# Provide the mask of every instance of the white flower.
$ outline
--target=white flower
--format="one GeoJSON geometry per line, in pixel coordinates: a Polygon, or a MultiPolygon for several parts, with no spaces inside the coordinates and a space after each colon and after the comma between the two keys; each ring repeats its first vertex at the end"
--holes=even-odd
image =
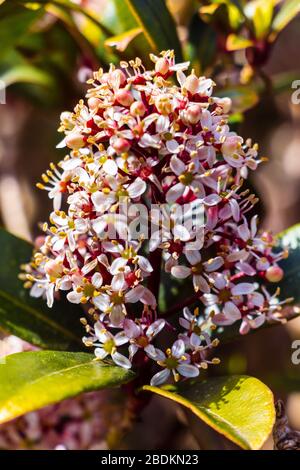
{"type": "Polygon", "coordinates": [[[129,351],[130,358],[132,359],[133,357],[139,349],[143,349],[148,356],[152,358],[156,356],[156,350],[151,343],[153,340],[164,327],[165,325],[165,320],[161,319],[157,320],[148,326],[147,325],[139,324],[130,319],[125,319],[123,324],[124,332],[128,338],[129,342],[130,342],[129,351]]]}
{"type": "Polygon", "coordinates": [[[222,257],[217,257],[209,259],[207,262],[202,262],[200,252],[196,250],[187,250],[185,253],[186,259],[190,262],[191,266],[189,267],[181,265],[178,265],[171,268],[171,274],[175,277],[180,279],[184,279],[192,274],[193,278],[193,283],[195,291],[198,292],[199,290],[205,293],[210,292],[210,287],[209,282],[211,274],[216,271],[223,265],[224,261],[222,257]]]}
{"type": "Polygon", "coordinates": [[[118,333],[114,336],[108,331],[101,326],[101,324],[95,324],[95,332],[98,342],[93,345],[97,346],[95,350],[95,356],[103,361],[109,355],[115,363],[115,364],[126,369],[131,369],[131,363],[128,358],[117,351],[117,347],[122,345],[128,342],[127,338],[122,332],[118,333]]]}
{"type": "Polygon", "coordinates": [[[172,372],[175,381],[179,380],[180,376],[184,377],[189,378],[195,377],[199,375],[199,369],[195,366],[190,364],[189,356],[185,352],[185,345],[183,341],[179,339],[180,340],[175,341],[171,349],[167,350],[166,354],[159,350],[156,350],[156,360],[159,365],[164,369],[156,374],[152,377],[150,384],[153,386],[157,386],[167,381],[172,372]]]}

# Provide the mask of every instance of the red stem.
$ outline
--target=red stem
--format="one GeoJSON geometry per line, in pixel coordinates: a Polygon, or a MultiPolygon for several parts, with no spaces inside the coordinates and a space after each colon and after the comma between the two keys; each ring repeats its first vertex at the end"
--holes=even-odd
{"type": "Polygon", "coordinates": [[[157,305],[158,303],[158,299],[160,283],[161,266],[162,250],[159,248],[149,254],[149,262],[151,263],[153,270],[148,280],[148,284],[147,285],[157,300],[157,305]]]}
{"type": "Polygon", "coordinates": [[[195,293],[194,295],[188,298],[183,301],[178,303],[165,312],[163,314],[164,317],[168,317],[178,312],[178,311],[183,309],[183,308],[188,306],[191,305],[198,300],[199,300],[199,293],[195,293]]]}

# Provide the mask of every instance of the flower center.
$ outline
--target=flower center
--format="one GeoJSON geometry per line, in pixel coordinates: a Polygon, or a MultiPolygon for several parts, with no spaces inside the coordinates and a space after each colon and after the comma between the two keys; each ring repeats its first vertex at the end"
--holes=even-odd
{"type": "Polygon", "coordinates": [[[148,340],[146,336],[142,336],[136,339],[136,344],[143,348],[147,346],[149,344],[148,340]]]}
{"type": "Polygon", "coordinates": [[[128,197],[128,193],[126,189],[122,188],[119,188],[116,192],[116,194],[117,198],[128,197]]]}
{"type": "Polygon", "coordinates": [[[94,291],[95,289],[93,285],[89,283],[84,286],[83,291],[84,296],[90,298],[88,297],[93,297],[94,291]]]}
{"type": "Polygon", "coordinates": [[[193,173],[189,172],[184,172],[186,173],[181,174],[178,179],[182,184],[187,186],[191,184],[193,180],[193,173]]]}
{"type": "Polygon", "coordinates": [[[194,326],[193,324],[192,330],[196,335],[200,336],[201,332],[201,328],[196,324],[194,326]]]}
{"type": "Polygon", "coordinates": [[[231,296],[231,292],[228,289],[224,289],[219,292],[219,296],[218,296],[220,301],[222,302],[226,302],[230,300],[231,296]]]}
{"type": "Polygon", "coordinates": [[[115,347],[115,344],[113,339],[110,339],[106,341],[103,345],[103,349],[109,354],[111,354],[113,351],[115,347]]]}
{"type": "Polygon", "coordinates": [[[124,295],[120,293],[115,293],[110,296],[110,298],[111,302],[116,305],[120,305],[124,303],[124,295]]]}
{"type": "Polygon", "coordinates": [[[198,275],[202,273],[203,271],[203,266],[201,262],[198,263],[191,268],[191,269],[193,273],[198,275]]]}
{"type": "Polygon", "coordinates": [[[179,363],[177,359],[172,356],[170,357],[169,357],[164,361],[165,363],[165,367],[169,369],[176,369],[179,363]]]}

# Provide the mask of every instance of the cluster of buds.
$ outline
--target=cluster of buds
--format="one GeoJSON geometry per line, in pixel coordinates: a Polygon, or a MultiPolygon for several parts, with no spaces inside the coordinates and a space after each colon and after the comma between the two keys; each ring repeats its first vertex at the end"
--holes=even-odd
{"type": "MultiPolygon", "coordinates": [[[[102,449],[106,448],[106,436],[109,424],[120,418],[116,410],[112,408],[108,400],[108,394],[104,391],[87,393],[75,398],[66,400],[58,404],[49,406],[34,412],[29,413],[10,422],[0,425],[0,449],[7,450],[21,450],[25,449],[38,450],[79,450],[102,449]],[[109,417],[105,415],[109,412],[109,417]]],[[[4,360],[7,355],[35,349],[31,345],[14,336],[8,336],[0,340],[0,359],[4,360]]]]}
{"type": "Polygon", "coordinates": [[[58,291],[68,291],[67,297],[70,302],[84,304],[94,322],[83,320],[87,331],[84,344],[94,347],[96,356],[101,359],[111,358],[118,365],[127,368],[140,364],[157,364],[164,369],[154,375],[152,383],[157,384],[166,381],[172,371],[176,381],[181,377],[194,377],[210,363],[218,363],[217,359],[209,360],[209,349],[217,344],[210,340],[212,327],[240,322],[240,333],[244,334],[270,320],[279,319],[282,302],[278,298],[278,289],[272,296],[262,284],[280,281],[284,275],[278,263],[287,253],[274,250],[275,240],[271,234],[257,232],[257,218],[248,215],[258,199],[242,186],[250,170],[255,170],[262,160],[258,156],[258,146],[231,131],[228,124],[230,99],[212,96],[214,82],[210,79],[186,73],[190,63],[176,64],[173,51],[165,51],[159,56],[149,56],[155,65],[153,70],[145,70],[140,59],[111,66],[107,73],[101,69],[93,74],[85,101],[81,100],[72,112],[62,112],[60,131],[66,135],[58,147],[68,147],[68,154],[56,167],[53,163],[37,187],[47,190],[54,206],[49,223],[44,225],[44,236],[38,238],[32,262],[24,267],[23,280],[33,296],[45,295],[50,308],[58,291]],[[170,276],[190,283],[195,292],[194,300],[201,314],[185,311],[176,331],[158,307],[159,276],[162,270],[170,276]],[[156,227],[148,237],[148,230],[136,235],[136,207],[142,205],[148,210],[152,205],[163,208],[161,216],[153,222],[153,213],[146,218],[146,228],[150,225],[156,227]],[[165,353],[156,347],[157,337],[164,329],[176,341],[165,353]],[[193,225],[193,208],[196,204],[201,208],[202,224],[193,225]],[[184,221],[177,215],[183,207],[189,207],[184,221]],[[129,208],[125,216],[121,207],[125,204],[129,208]]]}

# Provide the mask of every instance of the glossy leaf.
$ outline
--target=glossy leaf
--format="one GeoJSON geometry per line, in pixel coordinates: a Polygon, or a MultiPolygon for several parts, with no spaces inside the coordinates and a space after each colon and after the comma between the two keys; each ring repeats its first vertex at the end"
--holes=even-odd
{"type": "Polygon", "coordinates": [[[244,449],[260,449],[270,434],[274,423],[275,416],[273,396],[269,388],[256,378],[245,376],[231,376],[214,378],[192,384],[185,383],[177,387],[171,386],[165,386],[161,388],[144,385],[143,390],[147,390],[172,400],[186,407],[207,424],[244,449]]]}
{"type": "Polygon", "coordinates": [[[280,262],[281,267],[284,271],[284,277],[278,285],[281,291],[281,298],[293,297],[294,301],[293,304],[300,304],[300,224],[293,226],[278,235],[280,247],[289,251],[289,256],[280,262]]]}
{"type": "Polygon", "coordinates": [[[5,54],[21,41],[23,37],[27,32],[31,25],[39,18],[40,12],[38,11],[29,10],[20,5],[16,5],[15,2],[5,2],[0,8],[0,42],[1,46],[0,55],[1,59],[5,54]]]}
{"type": "Polygon", "coordinates": [[[35,299],[29,296],[28,290],[23,288],[23,283],[17,278],[20,271],[20,265],[29,261],[32,253],[32,245],[25,241],[12,235],[0,228],[0,244],[2,252],[0,271],[0,328],[7,332],[17,335],[24,340],[42,348],[65,350],[78,350],[83,348],[81,340],[84,331],[79,321],[82,311],[80,307],[63,300],[55,302],[53,308],[49,310],[44,299],[35,299]]]}
{"type": "Polygon", "coordinates": [[[85,353],[74,353],[50,351],[31,352],[19,353],[7,356],[4,364],[0,364],[0,424],[16,417],[43,407],[80,394],[86,392],[116,386],[129,381],[135,376],[132,372],[122,368],[105,364],[95,360],[93,355],[85,353]]]}
{"type": "Polygon", "coordinates": [[[207,5],[200,6],[199,13],[203,20],[209,23],[213,23],[216,25],[221,26],[224,33],[231,31],[235,31],[239,29],[243,21],[243,15],[241,7],[237,4],[228,0],[221,0],[216,2],[212,2],[207,5]]]}
{"type": "Polygon", "coordinates": [[[229,51],[234,51],[244,49],[253,45],[253,41],[244,37],[233,34],[229,34],[226,41],[226,49],[229,51]]]}
{"type": "Polygon", "coordinates": [[[125,32],[107,39],[104,44],[107,46],[112,47],[116,47],[116,49],[122,52],[127,48],[131,41],[132,41],[139,35],[143,32],[142,28],[138,27],[125,32]]]}
{"type": "Polygon", "coordinates": [[[274,7],[274,0],[254,0],[248,3],[245,8],[245,13],[250,12],[247,16],[251,19],[253,23],[255,36],[257,39],[261,39],[267,36],[268,32],[269,32],[272,20],[274,7]]]}
{"type": "Polygon", "coordinates": [[[3,74],[0,78],[7,86],[17,83],[28,83],[42,86],[46,87],[50,87],[54,84],[50,74],[36,67],[29,65],[20,65],[13,67],[3,74]]]}
{"type": "Polygon", "coordinates": [[[258,103],[259,99],[258,95],[254,89],[247,86],[236,86],[238,87],[226,88],[219,91],[217,90],[216,94],[221,97],[227,97],[231,98],[232,102],[232,112],[237,113],[243,113],[247,110],[253,107],[258,103]]]}
{"type": "Polygon", "coordinates": [[[274,18],[272,25],[273,32],[270,39],[275,39],[280,32],[287,26],[289,22],[293,20],[300,11],[300,4],[299,0],[287,0],[282,3],[278,12],[274,18]]]}
{"type": "Polygon", "coordinates": [[[175,24],[173,19],[163,0],[157,0],[154,2],[151,0],[125,0],[130,10],[137,22],[143,29],[146,38],[153,52],[157,53],[163,50],[174,49],[178,62],[182,60],[181,48],[177,33],[175,24]]]}

